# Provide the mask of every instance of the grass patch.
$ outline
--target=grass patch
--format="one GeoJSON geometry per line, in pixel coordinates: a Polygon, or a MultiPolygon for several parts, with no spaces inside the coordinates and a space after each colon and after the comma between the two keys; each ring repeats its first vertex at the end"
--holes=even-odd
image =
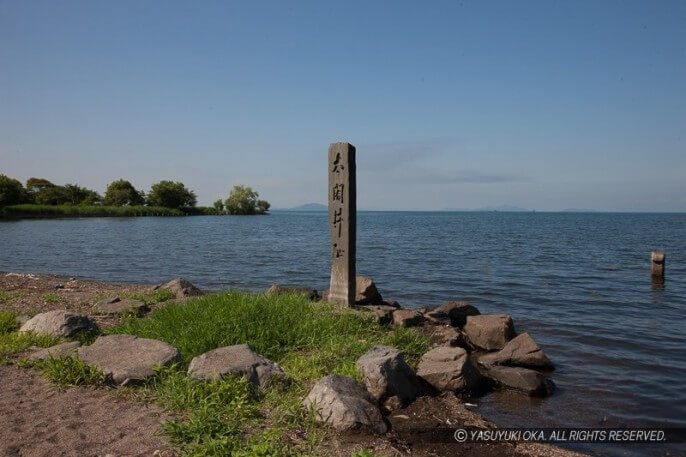
{"type": "Polygon", "coordinates": [[[22,333],[15,331],[11,331],[6,333],[0,333],[0,365],[8,364],[12,355],[22,352],[33,346],[44,348],[52,346],[62,341],[60,339],[47,335],[38,335],[30,332],[22,333]]]}
{"type": "Polygon", "coordinates": [[[173,303],[154,311],[147,319],[132,319],[113,329],[110,333],[126,333],[165,341],[179,349],[186,364],[195,356],[215,348],[242,343],[250,344],[255,351],[283,365],[286,370],[290,364],[300,368],[289,373],[302,379],[317,377],[320,373],[353,375],[356,371],[354,367],[357,358],[373,346],[379,344],[393,345],[404,352],[411,364],[429,347],[426,339],[411,329],[399,328],[392,330],[380,326],[352,311],[342,310],[331,304],[309,302],[301,296],[289,294],[272,297],[234,292],[226,292],[196,299],[183,303],[173,303]],[[299,371],[306,365],[310,374],[303,374],[299,371]]]}
{"type": "Polygon", "coordinates": [[[0,215],[7,217],[49,218],[52,217],[106,217],[110,216],[117,217],[152,216],[183,216],[184,212],[180,210],[160,207],[136,206],[129,206],[77,205],[49,205],[23,204],[4,207],[0,215]]]}
{"type": "Polygon", "coordinates": [[[165,289],[160,289],[160,290],[143,293],[133,293],[121,294],[121,298],[143,301],[147,306],[149,306],[176,298],[175,294],[171,290],[165,289]]]}
{"type": "Polygon", "coordinates": [[[131,389],[130,394],[155,401],[168,409],[182,414],[182,419],[165,424],[164,430],[186,455],[278,456],[301,455],[320,455],[316,448],[328,431],[314,423],[312,415],[301,407],[302,401],[316,379],[329,374],[341,374],[361,379],[355,365],[360,356],[372,347],[379,344],[391,345],[404,352],[409,363],[413,365],[428,348],[428,339],[411,329],[382,327],[355,312],[326,303],[312,303],[298,295],[272,296],[227,292],[191,300],[185,303],[171,303],[155,311],[146,319],[129,319],[109,333],[126,333],[165,341],[179,349],[183,358],[180,370],[163,369],[157,378],[141,388],[131,389]],[[182,371],[193,357],[215,348],[246,342],[259,353],[280,364],[294,382],[287,385],[276,385],[259,393],[251,392],[244,380],[231,379],[213,383],[190,382],[182,371]],[[284,437],[297,430],[298,443],[292,443],[284,437]]]}
{"type": "Polygon", "coordinates": [[[2,303],[13,300],[14,299],[23,297],[23,293],[20,291],[6,291],[0,290],[0,303],[2,303]]]}
{"type": "Polygon", "coordinates": [[[0,336],[11,332],[19,328],[19,326],[16,320],[17,316],[19,315],[18,312],[12,311],[0,311],[0,336]]]}
{"type": "Polygon", "coordinates": [[[57,304],[62,302],[62,297],[59,295],[55,293],[48,293],[43,295],[39,298],[45,303],[52,304],[57,304]]]}
{"type": "Polygon", "coordinates": [[[74,356],[56,358],[50,357],[40,362],[34,364],[41,370],[44,377],[55,384],[61,387],[67,387],[85,385],[101,386],[105,384],[107,380],[105,375],[99,369],[85,364],[74,356]]]}

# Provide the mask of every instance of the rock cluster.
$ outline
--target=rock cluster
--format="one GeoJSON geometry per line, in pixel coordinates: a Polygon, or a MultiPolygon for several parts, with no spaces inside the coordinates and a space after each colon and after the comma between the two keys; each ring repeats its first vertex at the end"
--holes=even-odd
{"type": "MultiPolygon", "coordinates": [[[[339,431],[363,430],[378,434],[386,433],[389,426],[383,413],[405,407],[419,396],[441,392],[475,394],[493,385],[532,395],[549,395],[554,387],[552,381],[538,370],[551,370],[554,366],[528,333],[516,334],[512,318],[506,314],[481,314],[477,308],[464,301],[452,301],[428,310],[404,309],[395,302],[384,302],[371,278],[357,277],[356,306],[380,324],[419,328],[430,336],[434,346],[421,357],[415,373],[398,349],[388,346],[375,346],[360,357],[356,365],[362,376],[363,383],[341,375],[326,376],[316,383],[303,402],[304,407],[316,411],[317,420],[328,423],[339,431]]],[[[86,364],[99,368],[117,385],[144,380],[154,375],[157,369],[181,361],[180,352],[165,342],[128,335],[99,336],[89,347],[75,341],[32,352],[28,357],[33,360],[74,355],[86,364]]],[[[280,366],[256,352],[247,343],[213,349],[194,358],[188,368],[188,376],[199,381],[220,379],[226,376],[243,376],[256,390],[289,378],[280,366]]],[[[22,324],[20,331],[50,334],[57,337],[69,337],[81,332],[96,329],[95,322],[87,316],[63,311],[52,311],[37,315],[22,324]]],[[[134,310],[138,312],[145,310],[145,304],[139,301],[115,299],[97,303],[93,310],[100,314],[118,314],[134,310]]],[[[177,279],[154,288],[172,290],[178,299],[201,295],[201,291],[184,279],[177,279]]],[[[266,294],[300,293],[312,300],[320,299],[317,290],[285,287],[273,284],[266,294]]]]}

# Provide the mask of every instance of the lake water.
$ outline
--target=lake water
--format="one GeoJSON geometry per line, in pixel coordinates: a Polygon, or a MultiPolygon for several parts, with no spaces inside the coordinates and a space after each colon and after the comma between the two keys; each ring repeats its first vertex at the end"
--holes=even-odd
{"type": "MultiPolygon", "coordinates": [[[[358,217],[358,274],[373,277],[384,298],[397,300],[405,307],[419,307],[459,299],[471,300],[483,313],[511,313],[518,331],[528,331],[558,367],[552,376],[558,388],[552,397],[541,400],[513,400],[512,394],[490,394],[477,400],[479,410],[502,426],[627,426],[686,427],[686,214],[473,213],[427,212],[359,212],[358,217]],[[667,278],[664,289],[651,288],[650,250],[667,251],[667,278]]],[[[275,212],[267,217],[105,218],[0,222],[0,271],[60,274],[113,282],[158,283],[181,275],[204,289],[265,290],[272,282],[326,289],[330,267],[326,213],[275,212]]],[[[580,449],[598,455],[653,455],[683,453],[685,444],[654,446],[586,445],[580,449]]]]}

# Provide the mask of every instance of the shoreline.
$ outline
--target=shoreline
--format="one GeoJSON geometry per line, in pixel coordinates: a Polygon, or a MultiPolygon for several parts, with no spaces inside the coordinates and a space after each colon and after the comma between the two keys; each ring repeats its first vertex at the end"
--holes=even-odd
{"type": "MultiPolygon", "coordinates": [[[[437,427],[445,434],[445,424],[452,426],[473,426],[481,428],[497,428],[496,424],[489,421],[477,411],[469,409],[457,395],[444,393],[437,396],[420,397],[408,406],[389,414],[388,419],[393,426],[387,436],[379,436],[360,434],[336,433],[337,443],[329,443],[335,455],[345,455],[351,448],[371,446],[375,449],[402,455],[412,449],[416,452],[411,455],[425,455],[417,449],[430,448],[433,455],[454,455],[456,443],[442,443],[436,434],[437,427]],[[442,416],[446,419],[436,420],[442,416]]],[[[20,313],[32,313],[58,309],[64,309],[75,312],[92,313],[92,303],[110,295],[143,296],[152,292],[154,285],[132,284],[119,284],[58,276],[0,272],[0,290],[4,294],[0,304],[0,310],[13,310],[20,313]]],[[[472,444],[465,447],[472,450],[466,455],[485,456],[493,455],[577,457],[585,454],[543,443],[508,443],[472,444]]],[[[95,319],[103,329],[111,328],[120,321],[120,317],[100,316],[95,319]]],[[[151,305],[153,310],[166,305],[162,302],[151,305]]]]}

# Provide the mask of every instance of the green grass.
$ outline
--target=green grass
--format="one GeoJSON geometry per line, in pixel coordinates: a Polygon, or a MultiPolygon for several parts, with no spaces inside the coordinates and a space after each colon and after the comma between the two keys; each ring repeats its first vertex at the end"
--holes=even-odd
{"type": "Polygon", "coordinates": [[[0,365],[9,364],[11,356],[24,351],[33,346],[45,348],[57,344],[60,340],[51,336],[43,335],[38,335],[31,333],[21,333],[17,332],[18,326],[15,320],[17,313],[13,311],[0,311],[0,365]]]}
{"type": "Polygon", "coordinates": [[[94,367],[85,364],[74,356],[56,358],[50,357],[42,361],[35,364],[41,371],[44,377],[60,387],[70,387],[84,385],[100,386],[105,384],[107,380],[105,375],[101,371],[94,367]]]}
{"type": "Polygon", "coordinates": [[[3,335],[18,329],[19,326],[16,320],[18,313],[14,311],[0,311],[0,335],[3,335]]]}
{"type": "Polygon", "coordinates": [[[143,301],[148,306],[173,299],[175,298],[175,294],[171,290],[165,289],[143,293],[135,293],[121,294],[121,298],[143,301]]]}
{"type": "Polygon", "coordinates": [[[95,205],[91,206],[85,205],[47,205],[24,204],[18,205],[8,206],[2,209],[2,215],[6,217],[36,217],[40,218],[47,217],[106,217],[110,216],[117,217],[152,216],[183,216],[184,212],[180,210],[160,207],[136,206],[107,206],[95,205]]]}
{"type": "Polygon", "coordinates": [[[41,296],[40,298],[43,302],[51,304],[57,304],[62,302],[62,297],[59,295],[55,293],[49,293],[41,296]]]}
{"type": "Polygon", "coordinates": [[[354,365],[362,354],[377,344],[392,345],[403,351],[412,366],[428,348],[428,340],[412,329],[382,327],[354,312],[325,303],[313,303],[297,295],[268,296],[228,292],[195,299],[182,304],[171,302],[144,319],[132,318],[109,332],[126,333],[165,341],[181,350],[183,361],[179,369],[163,369],[158,376],[143,387],[129,388],[122,394],[155,401],[167,409],[179,413],[182,417],[166,424],[163,430],[185,455],[199,456],[220,455],[243,456],[260,456],[321,455],[319,445],[329,431],[315,423],[313,415],[302,408],[301,402],[317,378],[330,374],[342,374],[361,379],[354,365]],[[278,384],[258,392],[251,391],[243,379],[228,379],[211,383],[192,382],[184,374],[186,366],[193,357],[215,348],[247,342],[259,353],[280,364],[293,381],[289,384],[278,384]],[[294,432],[300,437],[295,443],[285,438],[294,432]]]}
{"type": "Polygon", "coordinates": [[[20,291],[4,291],[0,290],[0,303],[3,303],[12,300],[16,298],[21,298],[24,294],[20,291]]]}

